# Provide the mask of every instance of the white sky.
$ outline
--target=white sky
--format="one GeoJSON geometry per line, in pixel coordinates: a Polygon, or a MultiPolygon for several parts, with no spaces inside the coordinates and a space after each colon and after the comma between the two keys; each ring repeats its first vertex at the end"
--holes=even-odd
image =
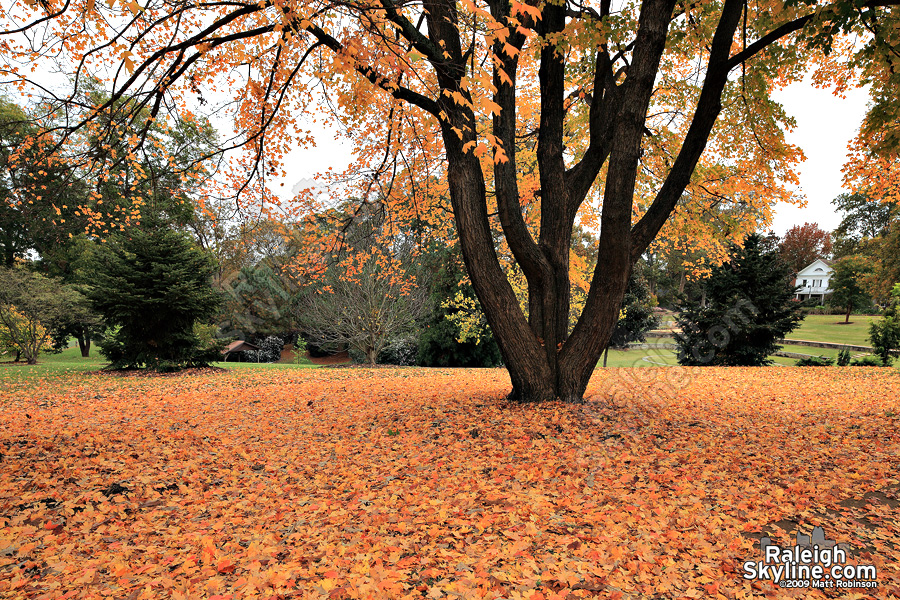
{"type": "Polygon", "coordinates": [[[836,213],[830,201],[847,189],[842,188],[842,167],[847,157],[847,145],[858,131],[865,113],[868,94],[866,90],[858,89],[849,90],[845,98],[838,98],[830,90],[816,89],[806,80],[789,86],[774,96],[784,105],[786,112],[797,119],[797,129],[787,134],[787,141],[801,147],[807,160],[799,165],[799,191],[808,199],[805,208],[781,204],[776,206],[773,230],[781,236],[794,225],[801,225],[806,222],[817,223],[821,229],[829,231],[837,227],[840,222],[840,214],[836,213]]]}
{"type": "MultiPolygon", "coordinates": [[[[798,192],[806,197],[808,203],[804,208],[783,204],[776,205],[773,229],[780,237],[793,226],[808,222],[817,223],[820,228],[830,231],[837,227],[841,219],[830,201],[846,190],[842,188],[842,167],[846,159],[847,145],[857,132],[865,112],[868,96],[866,90],[854,89],[849,91],[844,99],[836,96],[829,90],[814,88],[808,79],[787,87],[776,94],[776,98],[784,104],[787,113],[797,118],[797,128],[787,134],[788,141],[799,146],[808,158],[798,167],[800,183],[798,192]]],[[[286,180],[283,195],[302,180],[304,188],[316,173],[325,171],[330,167],[337,171],[343,170],[350,162],[352,149],[349,143],[336,139],[337,130],[323,125],[320,121],[316,126],[316,148],[298,149],[290,153],[285,162],[289,174],[286,180]]]]}

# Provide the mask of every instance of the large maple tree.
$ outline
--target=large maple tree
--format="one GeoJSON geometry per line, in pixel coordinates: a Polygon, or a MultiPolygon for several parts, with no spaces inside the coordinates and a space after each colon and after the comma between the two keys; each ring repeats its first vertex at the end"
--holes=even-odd
{"type": "MultiPolygon", "coordinates": [[[[868,65],[890,62],[895,46],[893,0],[819,2],[646,0],[625,3],[527,0],[272,0],[248,1],[124,0],[26,0],[4,9],[3,70],[22,93],[34,94],[49,87],[30,70],[38,55],[56,59],[76,87],[100,77],[109,82],[110,98],[100,105],[79,107],[67,130],[131,118],[139,110],[152,115],[232,93],[237,136],[231,145],[246,150],[232,174],[235,189],[271,199],[265,178],[280,171],[298,114],[321,85],[376,164],[403,136],[415,136],[415,154],[444,157],[439,166],[405,167],[413,177],[440,175],[446,183],[466,268],[511,374],[514,399],[580,401],[599,357],[615,327],[629,272],[669,219],[692,200],[721,214],[761,212],[772,199],[789,197],[779,182],[792,179],[788,165],[800,155],[783,141],[782,130],[792,122],[769,97],[774,86],[798,77],[818,50],[830,51],[830,76],[848,67],[840,61],[840,35],[860,35],[868,65]],[[596,215],[599,257],[579,320],[569,329],[571,238],[579,212],[596,215]],[[497,222],[529,289],[527,313],[521,309],[499,261],[491,224],[497,222]]],[[[79,103],[77,91],[47,105],[79,103]]],[[[138,129],[129,141],[138,146],[146,137],[138,129]]]]}

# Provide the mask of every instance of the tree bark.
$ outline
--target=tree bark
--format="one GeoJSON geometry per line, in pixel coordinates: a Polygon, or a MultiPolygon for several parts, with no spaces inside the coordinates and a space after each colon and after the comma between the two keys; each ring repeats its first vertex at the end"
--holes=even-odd
{"type": "MultiPolygon", "coordinates": [[[[591,144],[581,161],[567,173],[564,160],[564,57],[552,43],[542,49],[540,70],[541,110],[537,155],[541,187],[540,237],[536,245],[524,224],[516,190],[514,161],[494,161],[499,217],[510,246],[529,283],[529,317],[526,321],[496,256],[487,209],[486,186],[479,161],[470,150],[475,144],[476,118],[472,108],[450,100],[455,93],[471,101],[467,89],[459,84],[466,69],[459,44],[457,15],[446,3],[427,4],[428,32],[434,42],[442,41],[448,57],[433,62],[441,88],[448,91],[437,100],[441,115],[442,135],[447,155],[449,191],[464,260],[474,288],[500,348],[513,385],[510,399],[521,401],[559,400],[579,403],[616,325],[628,277],[638,256],[631,243],[632,204],[646,116],[675,0],[647,0],[642,8],[632,64],[622,90],[617,90],[604,53],[600,53],[600,67],[591,113],[591,144]],[[572,230],[577,211],[608,156],[609,162],[604,199],[598,261],[584,311],[570,336],[568,330],[570,293],[569,258],[572,230]]],[[[495,136],[503,142],[506,155],[514,157],[514,87],[508,83],[499,86],[495,97],[504,111],[493,121],[495,136]]],[[[563,31],[566,22],[564,6],[547,5],[538,27],[541,34],[551,37],[563,31]]],[[[515,61],[508,60],[501,67],[514,82],[515,61]]],[[[508,7],[500,0],[491,7],[494,14],[508,14],[508,7]]]]}
{"type": "Polygon", "coordinates": [[[77,339],[82,358],[89,358],[91,340],[88,335],[77,336],[77,339]]]}

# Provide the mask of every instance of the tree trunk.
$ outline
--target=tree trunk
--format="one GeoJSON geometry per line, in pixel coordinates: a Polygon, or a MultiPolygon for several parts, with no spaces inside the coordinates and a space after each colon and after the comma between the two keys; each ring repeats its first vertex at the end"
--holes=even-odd
{"type": "Polygon", "coordinates": [[[20,362],[21,356],[21,350],[17,349],[16,352],[16,356],[14,360],[14,362],[20,362]]]}
{"type": "Polygon", "coordinates": [[[89,358],[91,340],[88,335],[83,335],[77,337],[78,344],[83,358],[89,358]]]}
{"type": "MultiPolygon", "coordinates": [[[[669,174],[649,209],[634,226],[632,222],[636,178],[640,163],[646,117],[675,4],[674,0],[647,0],[642,4],[634,52],[625,83],[619,86],[611,58],[604,47],[598,54],[589,118],[590,144],[578,163],[567,169],[563,142],[566,88],[564,54],[552,43],[542,47],[538,76],[541,102],[536,154],[540,183],[540,229],[537,241],[524,220],[517,182],[515,120],[516,52],[495,51],[494,102],[501,107],[491,123],[496,140],[493,181],[499,221],[509,248],[528,281],[529,313],[527,320],[498,260],[493,238],[482,166],[473,151],[479,124],[469,103],[472,99],[462,80],[467,68],[459,33],[458,15],[449,3],[429,2],[425,11],[429,40],[442,46],[443,60],[433,62],[441,94],[430,111],[439,118],[447,159],[447,176],[451,203],[466,269],[504,359],[513,387],[510,400],[581,402],[591,376],[611,338],[632,267],[658,233],[685,190],[721,108],[721,94],[728,79],[730,51],[743,6],[739,0],[726,0],[712,42],[707,75],[690,129],[669,174]],[[604,165],[606,169],[597,263],[585,306],[572,332],[568,332],[569,302],[569,257],[572,231],[577,212],[604,165]]],[[[551,38],[562,36],[566,25],[566,5],[550,3],[543,8],[537,34],[551,38]]],[[[510,18],[510,5],[500,2],[490,4],[496,18],[510,18]]],[[[510,28],[507,44],[520,49],[524,38],[510,28]]]]}
{"type": "Polygon", "coordinates": [[[604,351],[603,356],[603,367],[606,368],[607,366],[608,352],[609,350],[608,345],[607,347],[604,351]]]}
{"type": "Polygon", "coordinates": [[[845,324],[849,324],[849,319],[851,315],[852,309],[852,304],[848,305],[847,310],[845,317],[845,324]]]}

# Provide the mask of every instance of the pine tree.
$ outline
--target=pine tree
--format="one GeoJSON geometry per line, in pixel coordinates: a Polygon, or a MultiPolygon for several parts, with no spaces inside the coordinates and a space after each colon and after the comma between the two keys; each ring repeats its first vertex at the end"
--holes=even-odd
{"type": "Polygon", "coordinates": [[[790,266],[774,251],[761,248],[762,238],[755,233],[746,239],[743,247],[733,247],[728,262],[714,269],[704,286],[706,298],[684,302],[678,321],[683,332],[675,335],[678,346],[678,360],[683,365],[764,366],[772,363],[768,357],[779,349],[778,341],[795,328],[803,318],[799,304],[793,301],[794,288],[789,284],[790,266]]]}
{"type": "Polygon", "coordinates": [[[112,368],[149,368],[164,371],[190,366],[203,366],[218,358],[219,346],[204,347],[195,329],[213,317],[220,305],[220,296],[211,288],[210,279],[215,267],[211,256],[198,248],[184,235],[164,227],[157,226],[146,229],[136,229],[110,242],[95,258],[92,266],[93,280],[89,296],[94,308],[114,330],[99,343],[101,351],[111,363],[112,368]]]}

